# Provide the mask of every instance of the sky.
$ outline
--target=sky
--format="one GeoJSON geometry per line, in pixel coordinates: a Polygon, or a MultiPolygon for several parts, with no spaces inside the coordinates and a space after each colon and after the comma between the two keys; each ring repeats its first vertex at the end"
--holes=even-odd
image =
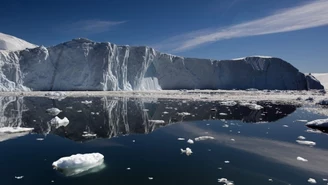
{"type": "Polygon", "coordinates": [[[50,46],[81,37],[100,42],[110,42],[115,44],[136,46],[145,45],[153,47],[160,51],[182,56],[215,59],[230,59],[256,55],[272,56],[281,58],[289,62],[303,72],[328,72],[328,0],[195,0],[51,0],[3,0],[0,7],[0,32],[12,35],[38,45],[50,46]]]}

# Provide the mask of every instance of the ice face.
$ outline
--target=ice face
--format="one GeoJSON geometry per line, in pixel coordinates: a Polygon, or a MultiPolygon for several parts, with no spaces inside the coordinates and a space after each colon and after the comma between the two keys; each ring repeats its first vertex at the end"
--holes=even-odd
{"type": "Polygon", "coordinates": [[[290,64],[278,58],[257,56],[234,60],[216,60],[189,58],[185,58],[162,53],[155,50],[149,47],[143,47],[119,46],[109,43],[99,43],[84,39],[74,39],[74,40],[51,47],[40,47],[18,51],[0,51],[0,91],[31,90],[96,90],[103,91],[126,90],[159,90],[182,89],[247,89],[251,88],[262,89],[301,90],[312,88],[322,88],[314,77],[306,77],[290,64]]]}

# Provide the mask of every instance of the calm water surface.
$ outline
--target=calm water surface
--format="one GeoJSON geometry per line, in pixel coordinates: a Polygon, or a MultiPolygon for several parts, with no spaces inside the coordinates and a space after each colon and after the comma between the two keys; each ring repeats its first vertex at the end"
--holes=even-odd
{"type": "Polygon", "coordinates": [[[307,128],[304,123],[296,120],[311,120],[325,117],[304,111],[301,107],[289,105],[277,105],[264,102],[257,102],[265,108],[257,111],[241,105],[227,106],[217,102],[205,102],[174,100],[139,99],[85,98],[68,98],[61,100],[54,100],[46,98],[18,97],[0,97],[0,127],[9,126],[34,127],[34,131],[29,134],[0,134],[0,163],[1,185],[44,185],[49,184],[72,185],[103,185],[111,184],[115,185],[144,184],[179,185],[183,184],[198,185],[225,184],[217,182],[220,177],[233,181],[235,185],[309,184],[307,179],[312,178],[316,179],[317,184],[328,184],[322,180],[328,177],[328,135],[306,132],[307,128]],[[104,166],[73,176],[68,176],[53,169],[51,163],[61,157],[79,153],[89,153],[98,152],[105,156],[104,166]],[[49,121],[54,117],[44,111],[52,107],[56,107],[64,111],[57,115],[61,118],[66,117],[71,121],[67,126],[51,125],[49,121]],[[189,145],[186,140],[205,135],[214,136],[214,140],[199,141],[189,145]],[[298,136],[305,136],[306,140],[315,141],[316,145],[312,147],[301,145],[296,142],[298,136]],[[181,153],[180,149],[190,147],[194,153],[189,156],[181,153]],[[84,133],[96,134],[96,137],[82,137],[84,133]],[[158,124],[151,120],[164,120],[166,123],[158,124]],[[305,158],[308,162],[297,161],[298,156],[305,158]],[[93,101],[89,104],[82,104],[84,100],[93,101]],[[191,115],[180,115],[186,111],[191,115]],[[24,176],[16,180],[15,176],[24,176]],[[184,137],[185,141],[177,140],[184,137]]]}

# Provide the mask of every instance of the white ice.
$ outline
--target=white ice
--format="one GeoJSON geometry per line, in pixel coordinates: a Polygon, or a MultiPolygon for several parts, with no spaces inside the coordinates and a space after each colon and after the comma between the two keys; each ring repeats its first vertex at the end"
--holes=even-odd
{"type": "Polygon", "coordinates": [[[297,157],[297,160],[304,162],[308,162],[308,160],[304,158],[300,157],[297,157]]]}
{"type": "Polygon", "coordinates": [[[316,184],[317,183],[315,179],[311,178],[310,179],[309,177],[308,182],[312,184],[316,184]]]}
{"type": "Polygon", "coordinates": [[[187,147],[184,151],[184,149],[180,149],[182,153],[186,153],[187,156],[191,155],[193,153],[191,149],[187,147]]]}
{"type": "Polygon", "coordinates": [[[33,130],[34,130],[34,128],[30,128],[16,127],[3,127],[1,128],[0,129],[0,133],[18,133],[25,132],[29,132],[33,130]]]}
{"type": "Polygon", "coordinates": [[[98,153],[90,153],[86,154],[77,154],[66,157],[63,157],[52,163],[52,166],[56,169],[60,169],[62,170],[67,169],[71,169],[88,168],[89,169],[97,166],[102,164],[104,157],[102,154],[98,153]]]}
{"type": "Polygon", "coordinates": [[[219,184],[220,183],[224,183],[224,185],[234,185],[233,181],[231,181],[225,178],[222,178],[218,179],[219,184]]]}
{"type": "Polygon", "coordinates": [[[316,143],[312,141],[300,140],[296,140],[297,143],[304,145],[315,146],[316,144],[316,143]]]}
{"type": "Polygon", "coordinates": [[[192,114],[188,112],[180,112],[182,113],[177,113],[178,115],[183,116],[188,116],[192,114]]]}
{"type": "Polygon", "coordinates": [[[194,144],[194,141],[192,139],[188,139],[187,143],[192,144],[194,144]]]}
{"type": "Polygon", "coordinates": [[[53,116],[57,116],[60,112],[62,112],[60,109],[56,108],[50,108],[46,110],[47,113],[53,116]]]}
{"type": "Polygon", "coordinates": [[[201,137],[197,137],[193,140],[197,141],[210,140],[214,140],[215,138],[211,136],[199,136],[201,137]]]}
{"type": "Polygon", "coordinates": [[[328,118],[326,119],[319,119],[311,121],[306,124],[306,126],[311,126],[321,128],[328,128],[328,118]]]}
{"type": "Polygon", "coordinates": [[[68,121],[67,117],[65,117],[62,119],[60,119],[57,115],[55,118],[51,119],[50,123],[53,125],[55,125],[56,129],[62,126],[66,127],[69,123],[69,119],[68,121]]]}
{"type": "Polygon", "coordinates": [[[163,120],[149,120],[150,123],[159,124],[163,124],[166,122],[163,120]]]}
{"type": "Polygon", "coordinates": [[[27,48],[34,48],[38,46],[33,44],[32,44],[28,42],[13,36],[2,33],[0,33],[0,50],[13,50],[11,51],[19,50],[23,50],[27,48]]]}

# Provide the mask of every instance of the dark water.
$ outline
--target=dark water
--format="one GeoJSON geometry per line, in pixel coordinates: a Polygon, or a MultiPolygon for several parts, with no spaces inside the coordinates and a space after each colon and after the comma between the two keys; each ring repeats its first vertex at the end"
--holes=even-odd
{"type": "Polygon", "coordinates": [[[256,112],[242,105],[228,106],[222,105],[218,102],[205,102],[174,100],[154,100],[98,98],[67,98],[61,101],[44,98],[0,97],[0,113],[1,119],[0,126],[10,126],[33,127],[34,131],[30,134],[0,134],[0,163],[1,185],[35,185],[56,184],[67,185],[112,184],[117,185],[140,184],[187,184],[191,185],[206,184],[224,184],[218,182],[218,178],[226,178],[233,181],[235,185],[293,184],[297,185],[308,184],[308,178],[315,178],[318,184],[328,184],[321,179],[328,178],[328,154],[327,135],[306,132],[305,123],[296,120],[311,120],[325,117],[304,111],[301,107],[289,105],[277,105],[264,102],[257,102],[265,108],[256,112]],[[74,176],[68,177],[52,168],[52,163],[61,157],[79,153],[89,153],[98,152],[105,156],[104,169],[98,169],[74,176]],[[66,117],[71,121],[68,125],[59,127],[48,122],[54,117],[49,115],[44,111],[52,107],[56,107],[64,111],[57,116],[61,118],[66,117]],[[296,142],[298,136],[305,136],[306,140],[315,141],[316,145],[312,147],[301,145],[296,142]],[[213,136],[215,140],[199,141],[188,145],[187,140],[204,135],[213,136]],[[181,153],[180,149],[190,147],[194,153],[189,156],[181,153]],[[87,138],[82,136],[85,131],[97,136],[87,138]],[[165,124],[157,124],[150,120],[164,120],[165,124]],[[296,160],[298,156],[305,158],[309,161],[305,162],[296,160]],[[85,100],[92,100],[91,105],[81,104],[85,100]],[[186,112],[192,114],[184,116],[177,113],[186,112]],[[15,176],[25,176],[21,179],[16,179],[15,176]],[[45,138],[41,142],[36,138],[45,138]],[[186,141],[178,141],[182,137],[186,141]],[[226,165],[225,161],[231,162],[226,165]]]}

